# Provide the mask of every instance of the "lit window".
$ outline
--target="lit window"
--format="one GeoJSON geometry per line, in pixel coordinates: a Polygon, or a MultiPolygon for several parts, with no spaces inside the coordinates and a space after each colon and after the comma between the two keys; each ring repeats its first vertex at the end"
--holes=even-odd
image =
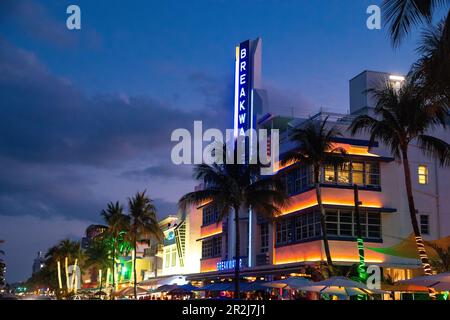
{"type": "Polygon", "coordinates": [[[354,184],[363,185],[364,183],[364,163],[358,162],[353,162],[352,165],[352,179],[354,184]]]}
{"type": "Polygon", "coordinates": [[[418,183],[423,185],[428,184],[428,169],[426,165],[419,165],[418,168],[418,183]]]}
{"type": "Polygon", "coordinates": [[[335,181],[335,169],[334,165],[326,165],[325,168],[325,182],[334,183],[335,181]]]}
{"type": "Polygon", "coordinates": [[[343,184],[350,184],[350,163],[345,163],[339,166],[338,167],[338,183],[343,184]]]}

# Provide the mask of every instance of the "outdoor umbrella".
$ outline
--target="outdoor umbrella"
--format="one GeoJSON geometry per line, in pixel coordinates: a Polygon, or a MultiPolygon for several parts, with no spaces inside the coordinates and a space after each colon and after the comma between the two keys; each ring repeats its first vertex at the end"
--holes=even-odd
{"type": "Polygon", "coordinates": [[[163,285],[159,287],[152,291],[155,292],[168,292],[172,290],[177,288],[179,286],[175,284],[170,285],[166,284],[167,285],[163,285]]]}
{"type": "MultiPolygon", "coordinates": [[[[119,291],[114,294],[116,296],[133,296],[134,294],[134,287],[128,287],[119,291]]],[[[147,290],[141,287],[138,287],[136,288],[138,296],[139,295],[146,294],[149,292],[147,290]]]]}
{"type": "Polygon", "coordinates": [[[441,273],[436,275],[415,277],[411,279],[399,281],[400,284],[411,284],[421,286],[430,287],[435,289],[439,291],[449,291],[450,289],[450,272],[444,272],[446,273],[441,273]]]}
{"type": "MultiPolygon", "coordinates": [[[[310,284],[300,287],[295,288],[302,291],[308,291],[317,292],[325,294],[340,295],[351,296],[363,294],[369,294],[373,292],[367,288],[367,286],[362,283],[357,282],[352,280],[345,277],[331,277],[331,278],[318,282],[311,282],[310,284]]],[[[377,293],[381,293],[381,290],[377,290],[377,293]]]]}
{"type": "Polygon", "coordinates": [[[266,285],[265,287],[266,282],[254,281],[256,282],[252,282],[242,283],[240,285],[240,291],[245,292],[259,291],[263,290],[267,290],[269,289],[266,285]]]}
{"type": "Polygon", "coordinates": [[[193,291],[197,291],[195,290],[199,288],[189,284],[185,284],[187,285],[177,285],[168,291],[169,294],[183,294],[190,293],[193,291]]]}
{"type": "Polygon", "coordinates": [[[264,286],[275,288],[292,289],[294,289],[308,285],[312,283],[311,281],[305,278],[301,277],[288,277],[290,278],[270,282],[262,284],[264,286]]]}

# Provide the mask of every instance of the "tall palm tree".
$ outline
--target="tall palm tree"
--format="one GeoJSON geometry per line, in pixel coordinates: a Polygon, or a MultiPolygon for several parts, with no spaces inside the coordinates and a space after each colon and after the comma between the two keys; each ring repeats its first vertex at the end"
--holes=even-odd
{"type": "Polygon", "coordinates": [[[219,213],[217,223],[225,219],[230,214],[234,211],[235,239],[235,271],[235,298],[239,298],[240,288],[239,289],[240,259],[240,239],[239,212],[251,210],[256,214],[262,215],[270,219],[279,214],[281,209],[287,204],[287,196],[284,191],[284,187],[279,180],[274,177],[268,178],[269,177],[260,178],[260,172],[261,166],[257,164],[201,164],[194,167],[194,177],[204,183],[203,190],[194,191],[183,196],[179,201],[179,206],[183,213],[189,205],[199,205],[208,201],[212,205],[216,207],[219,213]]]}
{"type": "MultiPolygon", "coordinates": [[[[80,242],[76,241],[73,241],[69,239],[65,239],[60,241],[57,245],[54,246],[49,249],[45,256],[46,260],[46,265],[52,265],[56,266],[58,261],[62,262],[67,260],[67,263],[73,263],[76,261],[82,263],[84,259],[84,255],[81,249],[80,242]]],[[[68,271],[66,267],[66,276],[67,290],[69,290],[69,282],[68,271]]],[[[55,271],[57,270],[55,267],[55,271]]]]}
{"type": "Polygon", "coordinates": [[[382,11],[385,15],[385,24],[389,26],[391,39],[394,46],[398,46],[411,30],[415,26],[421,25],[432,22],[433,15],[437,8],[450,8],[450,0],[384,0],[382,6],[382,11]]]}
{"type": "Polygon", "coordinates": [[[328,238],[326,230],[326,215],[322,200],[321,189],[320,185],[322,172],[326,166],[335,164],[342,165],[345,163],[345,158],[346,154],[345,150],[339,147],[335,148],[333,144],[333,138],[342,135],[336,126],[331,127],[327,126],[328,121],[328,117],[322,121],[316,121],[310,120],[302,127],[294,129],[291,136],[291,140],[297,144],[296,148],[286,154],[281,164],[298,162],[304,165],[312,167],[316,194],[319,209],[321,213],[320,217],[322,236],[328,267],[332,267],[333,263],[329,247],[328,238]]]}
{"type": "Polygon", "coordinates": [[[410,165],[408,155],[409,148],[414,142],[426,155],[438,158],[442,166],[450,164],[450,145],[444,141],[427,134],[437,126],[445,125],[448,109],[445,105],[433,103],[423,97],[417,87],[411,80],[407,79],[400,89],[395,88],[389,83],[383,88],[370,90],[377,102],[375,109],[375,117],[361,115],[355,118],[350,127],[352,135],[364,130],[370,134],[370,146],[376,140],[382,141],[390,150],[393,155],[402,161],[409,208],[410,217],[418,251],[425,275],[431,275],[431,269],[417,220],[412,187],[410,165]]]}
{"type": "Polygon", "coordinates": [[[129,221],[130,217],[124,214],[123,210],[123,206],[118,203],[120,202],[109,202],[106,209],[101,212],[101,214],[108,226],[108,228],[104,235],[105,239],[109,243],[111,252],[112,282],[112,287],[114,292],[116,281],[115,277],[116,259],[126,238],[124,237],[128,230],[130,222],[129,221]]]}
{"type": "MultiPolygon", "coordinates": [[[[108,268],[110,264],[110,253],[108,244],[105,240],[101,239],[95,239],[91,241],[85,253],[86,257],[84,264],[85,267],[94,269],[95,270],[104,270],[108,268]]],[[[99,279],[96,281],[100,283],[100,292],[102,289],[102,279],[99,279]]]]}
{"type": "Polygon", "coordinates": [[[160,242],[163,240],[163,234],[157,219],[156,208],[146,194],[146,190],[142,192],[137,192],[135,196],[129,199],[128,203],[130,212],[130,219],[129,236],[132,241],[134,251],[133,260],[134,288],[134,296],[137,300],[137,285],[136,262],[136,250],[138,242],[153,240],[160,242]]]}
{"type": "Polygon", "coordinates": [[[421,38],[420,45],[417,50],[422,55],[419,59],[413,66],[411,72],[412,79],[422,88],[427,97],[436,101],[440,101],[448,106],[450,105],[450,10],[445,21],[443,20],[435,26],[431,26],[424,31],[421,38]]]}

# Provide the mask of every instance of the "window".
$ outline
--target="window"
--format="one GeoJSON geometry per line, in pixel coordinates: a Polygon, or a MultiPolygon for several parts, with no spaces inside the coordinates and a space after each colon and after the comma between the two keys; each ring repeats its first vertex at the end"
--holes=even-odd
{"type": "Polygon", "coordinates": [[[209,225],[215,223],[217,223],[218,218],[218,214],[216,206],[212,205],[208,205],[210,206],[205,206],[203,209],[203,225],[209,225]]]}
{"type": "Polygon", "coordinates": [[[204,240],[202,243],[202,258],[210,258],[217,257],[221,255],[222,239],[221,235],[217,237],[214,237],[210,239],[204,240]]]}
{"type": "Polygon", "coordinates": [[[291,230],[291,220],[289,219],[282,219],[284,220],[280,220],[277,224],[276,241],[277,244],[285,244],[291,241],[291,235],[292,237],[291,230]]]}
{"type": "Polygon", "coordinates": [[[364,185],[364,163],[360,162],[353,162],[352,165],[352,180],[353,184],[364,185]]]}
{"type": "Polygon", "coordinates": [[[344,163],[344,164],[337,166],[338,178],[338,183],[341,184],[350,184],[350,163],[344,163]]]}
{"type": "Polygon", "coordinates": [[[427,215],[421,214],[420,217],[420,228],[421,234],[429,235],[430,234],[429,221],[429,216],[427,215]]]}
{"type": "Polygon", "coordinates": [[[418,168],[418,183],[424,185],[428,184],[428,169],[426,165],[419,165],[418,168]]]}
{"type": "Polygon", "coordinates": [[[341,165],[329,165],[325,166],[324,171],[324,176],[323,183],[336,183],[346,185],[350,185],[354,183],[359,185],[368,186],[380,186],[380,178],[379,163],[375,162],[351,162],[341,165]]]}
{"type": "Polygon", "coordinates": [[[171,267],[175,267],[176,266],[177,258],[177,254],[176,247],[174,247],[173,249],[172,247],[171,256],[171,267]]]}
{"type": "Polygon", "coordinates": [[[335,169],[334,165],[329,165],[325,166],[325,174],[324,172],[325,181],[323,182],[328,183],[335,183],[335,169]]]}
{"type": "Polygon", "coordinates": [[[164,251],[164,267],[167,268],[171,267],[175,267],[177,263],[177,251],[176,246],[171,246],[171,248],[165,248],[164,251]]]}
{"type": "MultiPolygon", "coordinates": [[[[344,237],[356,237],[357,231],[356,219],[352,210],[326,210],[326,220],[327,234],[331,236],[344,237]]],[[[360,213],[360,219],[361,231],[363,238],[377,239],[381,239],[381,217],[379,212],[372,212],[361,210],[360,213]]]]}
{"type": "Polygon", "coordinates": [[[365,184],[368,185],[379,186],[380,184],[380,176],[379,163],[373,162],[368,162],[366,163],[365,164],[365,171],[366,179],[365,184]]]}
{"type": "Polygon", "coordinates": [[[165,258],[164,262],[165,268],[169,268],[170,264],[170,250],[166,250],[165,253],[165,258]]]}
{"type": "Polygon", "coordinates": [[[289,196],[290,195],[297,194],[303,192],[311,186],[311,181],[312,173],[309,166],[301,166],[293,169],[287,173],[284,177],[286,185],[286,189],[289,196]]]}
{"type": "Polygon", "coordinates": [[[268,252],[269,246],[269,227],[268,223],[264,223],[260,225],[260,241],[261,239],[260,247],[260,251],[261,253],[265,253],[268,252]]]}
{"type": "Polygon", "coordinates": [[[299,241],[310,238],[316,237],[321,235],[320,216],[320,212],[308,212],[310,213],[305,213],[298,216],[294,218],[295,230],[295,241],[299,241]]]}

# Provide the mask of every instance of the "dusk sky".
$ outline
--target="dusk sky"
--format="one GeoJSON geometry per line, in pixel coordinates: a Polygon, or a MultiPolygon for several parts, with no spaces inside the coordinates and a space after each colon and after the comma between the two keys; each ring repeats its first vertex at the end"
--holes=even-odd
{"type": "Polygon", "coordinates": [[[203,120],[205,127],[230,128],[232,123],[234,46],[244,39],[263,38],[263,81],[269,95],[269,103],[283,110],[295,109],[295,115],[307,116],[322,107],[329,111],[348,112],[348,80],[365,69],[405,74],[416,57],[415,48],[417,39],[410,38],[398,50],[391,47],[386,30],[370,30],[366,28],[366,8],[371,4],[381,4],[376,0],[277,1],[271,0],[150,1],[74,0],[33,1],[23,0],[1,0],[0,5],[0,239],[6,240],[4,247],[8,282],[28,279],[36,251],[44,251],[63,238],[80,239],[89,223],[102,223],[99,213],[108,201],[125,201],[137,191],[145,189],[156,204],[159,217],[176,213],[176,202],[182,194],[192,190],[195,184],[191,177],[191,168],[172,166],[170,158],[170,133],[177,128],[192,129],[194,120],[203,120]],[[81,7],[81,30],[67,30],[66,25],[66,7],[75,3],[81,7]]]}

